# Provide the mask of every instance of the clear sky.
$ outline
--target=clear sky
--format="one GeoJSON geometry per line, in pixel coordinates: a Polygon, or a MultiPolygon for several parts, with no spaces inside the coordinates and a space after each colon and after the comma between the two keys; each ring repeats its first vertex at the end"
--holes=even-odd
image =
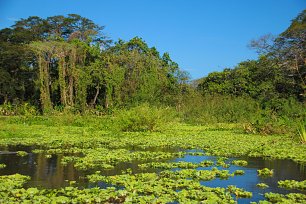
{"type": "Polygon", "coordinates": [[[268,33],[276,35],[282,32],[290,25],[290,21],[306,8],[306,0],[0,0],[0,28],[8,27],[14,24],[14,21],[31,16],[39,16],[43,18],[55,15],[63,15],[74,13],[89,18],[97,24],[106,26],[105,33],[114,40],[122,39],[128,40],[136,36],[143,38],[150,46],[155,46],[161,53],[169,52],[172,59],[178,63],[182,69],[188,71],[193,79],[202,77],[213,71],[219,71],[226,67],[233,67],[238,63],[244,60],[257,58],[256,53],[246,47],[250,41],[268,33]]]}

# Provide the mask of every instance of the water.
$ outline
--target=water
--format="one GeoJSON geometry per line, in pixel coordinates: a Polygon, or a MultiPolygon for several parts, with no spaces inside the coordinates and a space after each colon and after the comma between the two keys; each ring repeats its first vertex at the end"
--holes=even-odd
{"type": "MultiPolygon", "coordinates": [[[[232,165],[227,169],[231,173],[239,169],[246,171],[244,175],[231,177],[227,180],[217,179],[209,181],[205,181],[201,182],[203,185],[211,187],[226,187],[229,185],[235,185],[253,193],[253,197],[249,199],[238,199],[238,203],[247,203],[254,201],[264,200],[264,193],[268,192],[281,193],[285,194],[293,192],[297,192],[306,193],[305,191],[289,190],[276,187],[279,180],[285,180],[287,179],[301,181],[306,179],[306,171],[304,167],[290,160],[267,160],[260,158],[240,158],[230,158],[224,162],[229,163],[235,159],[241,159],[249,161],[247,167],[241,167],[232,165]],[[274,173],[273,177],[262,178],[257,176],[257,170],[264,168],[274,169],[274,173]],[[255,186],[259,183],[265,183],[269,185],[269,187],[265,189],[261,189],[255,186]]],[[[87,182],[85,178],[86,175],[94,172],[95,170],[85,172],[76,170],[71,163],[64,167],[60,162],[63,156],[62,154],[52,155],[52,158],[46,158],[44,154],[36,154],[30,153],[24,157],[16,156],[16,149],[31,152],[31,148],[27,147],[10,147],[0,152],[0,163],[3,163],[7,165],[4,169],[0,169],[0,175],[8,175],[17,173],[30,176],[31,178],[26,187],[53,188],[58,188],[68,186],[70,181],[77,181],[77,185],[81,187],[92,187],[93,185],[87,182]]],[[[115,169],[102,171],[102,175],[111,175],[120,174],[123,169],[131,168],[135,174],[143,171],[138,168],[139,162],[135,162],[131,163],[121,163],[117,165],[115,169]]],[[[205,160],[217,161],[217,157],[211,156],[197,156],[187,155],[182,158],[175,158],[169,161],[174,162],[183,161],[196,163],[205,160]]],[[[150,169],[145,172],[156,172],[156,169],[150,169]]],[[[213,167],[207,167],[205,168],[197,168],[200,169],[210,169],[213,167]]],[[[105,188],[105,184],[101,183],[100,186],[105,188]]]]}
{"type": "MultiPolygon", "coordinates": [[[[242,188],[253,193],[252,198],[242,198],[238,199],[238,203],[250,203],[251,201],[255,201],[264,200],[264,194],[269,192],[285,194],[290,193],[306,193],[305,191],[292,190],[288,190],[283,188],[278,188],[277,182],[280,180],[295,180],[299,181],[306,180],[306,170],[303,166],[296,163],[290,160],[269,160],[261,158],[252,158],[242,157],[238,158],[230,158],[224,162],[229,163],[233,160],[244,160],[248,161],[248,165],[245,167],[243,167],[232,165],[228,168],[217,167],[220,169],[225,169],[230,171],[230,174],[236,170],[244,170],[245,174],[232,177],[226,180],[218,179],[218,178],[214,180],[201,182],[201,184],[210,187],[226,187],[229,185],[234,185],[240,188],[242,188]],[[274,169],[274,173],[272,177],[259,177],[256,170],[264,168],[274,169]],[[259,188],[255,185],[259,183],[265,183],[270,187],[263,189],[259,188]]],[[[218,157],[210,156],[195,156],[187,155],[183,158],[179,158],[175,160],[175,162],[182,161],[197,163],[205,160],[209,160],[216,161],[218,157]]],[[[199,170],[210,169],[212,167],[207,167],[205,168],[198,168],[199,170]]]]}

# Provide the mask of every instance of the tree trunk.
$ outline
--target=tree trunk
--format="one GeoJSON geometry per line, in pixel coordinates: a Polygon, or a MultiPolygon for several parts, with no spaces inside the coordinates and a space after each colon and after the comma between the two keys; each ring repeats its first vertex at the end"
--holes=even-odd
{"type": "Polygon", "coordinates": [[[100,87],[98,86],[97,85],[96,92],[95,96],[90,104],[92,105],[90,106],[94,106],[96,103],[96,101],[100,91],[100,87]]]}
{"type": "Polygon", "coordinates": [[[65,106],[67,105],[66,90],[66,84],[65,80],[66,74],[66,68],[65,59],[64,57],[66,56],[61,56],[59,62],[59,83],[60,89],[61,103],[64,107],[65,106]]]}
{"type": "Polygon", "coordinates": [[[40,88],[40,98],[42,107],[42,111],[45,113],[50,111],[52,107],[51,102],[50,96],[49,81],[49,71],[48,67],[49,65],[48,61],[45,60],[41,53],[40,53],[38,57],[39,65],[39,70],[40,88]]]}

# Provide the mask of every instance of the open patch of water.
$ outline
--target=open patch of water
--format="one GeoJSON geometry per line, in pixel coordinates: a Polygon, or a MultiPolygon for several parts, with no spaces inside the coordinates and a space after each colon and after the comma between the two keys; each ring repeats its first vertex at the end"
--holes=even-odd
{"type": "MultiPolygon", "coordinates": [[[[288,190],[283,188],[279,188],[277,182],[280,180],[295,180],[299,181],[306,180],[306,171],[305,167],[290,160],[271,160],[260,158],[241,157],[237,158],[230,158],[224,162],[229,163],[234,160],[244,160],[248,161],[248,165],[244,167],[232,165],[228,168],[217,167],[220,169],[226,169],[230,171],[230,174],[236,170],[244,170],[246,174],[237,176],[231,177],[225,180],[217,178],[217,179],[209,181],[202,181],[201,184],[210,187],[226,187],[230,185],[234,185],[240,188],[242,188],[253,193],[252,198],[248,198],[238,199],[238,203],[249,203],[255,201],[264,200],[264,194],[269,192],[285,194],[290,193],[306,193],[305,191],[292,190],[288,190]],[[274,173],[272,177],[261,177],[257,175],[257,170],[265,168],[273,169],[274,173]],[[256,185],[259,183],[266,183],[269,187],[264,189],[258,188],[256,185]]],[[[189,162],[198,163],[204,160],[211,160],[216,162],[218,157],[212,156],[199,156],[187,155],[182,158],[175,159],[174,162],[182,161],[189,162]]],[[[211,169],[211,167],[202,168],[202,167],[198,170],[211,169]]],[[[190,150],[187,152],[192,152],[197,150],[190,150]]]]}
{"type": "MultiPolygon", "coordinates": [[[[238,203],[247,203],[254,201],[264,200],[264,193],[271,192],[285,194],[295,192],[306,193],[305,191],[301,191],[287,190],[282,188],[278,188],[277,183],[280,180],[286,180],[286,179],[299,181],[306,180],[306,169],[301,165],[289,160],[268,160],[261,158],[230,158],[224,162],[231,163],[232,160],[241,159],[248,161],[248,165],[244,167],[232,165],[228,168],[226,168],[231,173],[237,170],[245,170],[245,175],[231,177],[227,180],[223,180],[218,178],[210,181],[202,181],[201,184],[210,187],[226,187],[229,185],[234,185],[240,188],[242,188],[253,193],[252,198],[238,199],[238,203]],[[257,169],[269,168],[274,170],[274,176],[264,178],[257,175],[257,169]],[[265,183],[269,185],[269,187],[265,189],[260,189],[255,185],[259,183],[265,183]]],[[[85,179],[86,175],[94,172],[79,171],[74,168],[72,164],[65,166],[61,165],[62,154],[54,155],[50,158],[48,158],[42,153],[35,154],[31,153],[31,149],[24,147],[17,149],[29,152],[29,154],[23,157],[17,155],[15,149],[10,148],[4,149],[0,153],[0,163],[6,164],[6,168],[0,169],[0,175],[8,175],[17,173],[30,176],[31,177],[31,181],[27,183],[27,187],[56,188],[67,186],[69,185],[69,181],[77,181],[78,186],[87,188],[94,186],[85,179]]],[[[131,163],[119,163],[114,169],[101,171],[102,175],[116,175],[129,168],[135,173],[144,172],[138,166],[139,162],[133,162],[131,163]]],[[[218,157],[210,156],[194,156],[188,154],[181,158],[176,158],[167,161],[172,162],[184,161],[187,162],[199,163],[204,160],[210,160],[216,162],[218,157]]],[[[157,169],[146,169],[146,172],[155,172],[160,171],[157,169]]],[[[213,167],[200,167],[199,170],[209,169],[209,170],[213,167]]],[[[98,183],[100,187],[105,187],[106,185],[102,183],[98,183]]],[[[186,152],[191,152],[195,150],[190,150],[186,152]]],[[[220,169],[226,169],[221,167],[217,167],[220,169]]]]}

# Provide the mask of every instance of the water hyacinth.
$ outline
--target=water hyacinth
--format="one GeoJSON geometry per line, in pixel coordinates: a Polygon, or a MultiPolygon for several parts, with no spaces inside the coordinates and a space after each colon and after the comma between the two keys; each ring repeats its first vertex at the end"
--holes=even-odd
{"type": "Polygon", "coordinates": [[[272,176],[273,176],[274,172],[273,169],[271,170],[267,168],[263,168],[265,169],[257,170],[259,176],[265,177],[272,176]]]}
{"type": "Polygon", "coordinates": [[[258,188],[262,188],[262,189],[270,187],[266,184],[264,183],[259,183],[256,185],[258,188]]]}
{"type": "Polygon", "coordinates": [[[278,186],[282,188],[293,189],[302,190],[306,190],[306,180],[302,181],[288,180],[284,180],[282,181],[278,181],[278,186]]]}
{"type": "MultiPolygon", "coordinates": [[[[232,160],[231,156],[246,158],[251,156],[277,158],[287,158],[301,163],[306,162],[304,146],[284,136],[268,136],[236,134],[235,129],[231,128],[225,128],[221,131],[206,127],[181,124],[174,124],[161,132],[114,132],[105,129],[101,130],[90,125],[81,127],[75,126],[46,126],[42,124],[28,125],[18,125],[0,120],[1,129],[0,134],[0,146],[4,148],[21,145],[24,149],[18,149],[13,151],[26,152],[29,156],[19,159],[24,162],[38,154],[48,162],[57,161],[56,166],[76,169],[86,182],[90,182],[90,190],[86,187],[78,188],[80,180],[76,179],[76,182],[66,182],[66,186],[55,189],[45,189],[32,186],[27,188],[22,185],[30,178],[15,175],[15,179],[9,176],[2,178],[4,186],[1,192],[4,198],[0,202],[5,204],[4,199],[8,200],[14,203],[21,202],[35,202],[46,203],[62,201],[80,203],[120,203],[124,202],[131,203],[169,203],[173,202],[184,203],[198,203],[202,202],[221,203],[235,203],[237,199],[252,199],[252,193],[233,185],[211,188],[205,185],[215,181],[231,183],[235,178],[248,176],[248,161],[238,159],[232,160]],[[115,170],[120,166],[126,167],[120,173],[115,170]],[[102,183],[107,186],[96,188],[102,183]],[[192,159],[187,161],[181,161],[187,158],[192,159]]],[[[301,201],[303,196],[296,194],[280,198],[287,200],[301,201]]],[[[273,175],[273,171],[262,169],[258,171],[259,176],[263,174],[273,175]]],[[[266,195],[267,200],[277,199],[275,195],[266,195]]]]}

